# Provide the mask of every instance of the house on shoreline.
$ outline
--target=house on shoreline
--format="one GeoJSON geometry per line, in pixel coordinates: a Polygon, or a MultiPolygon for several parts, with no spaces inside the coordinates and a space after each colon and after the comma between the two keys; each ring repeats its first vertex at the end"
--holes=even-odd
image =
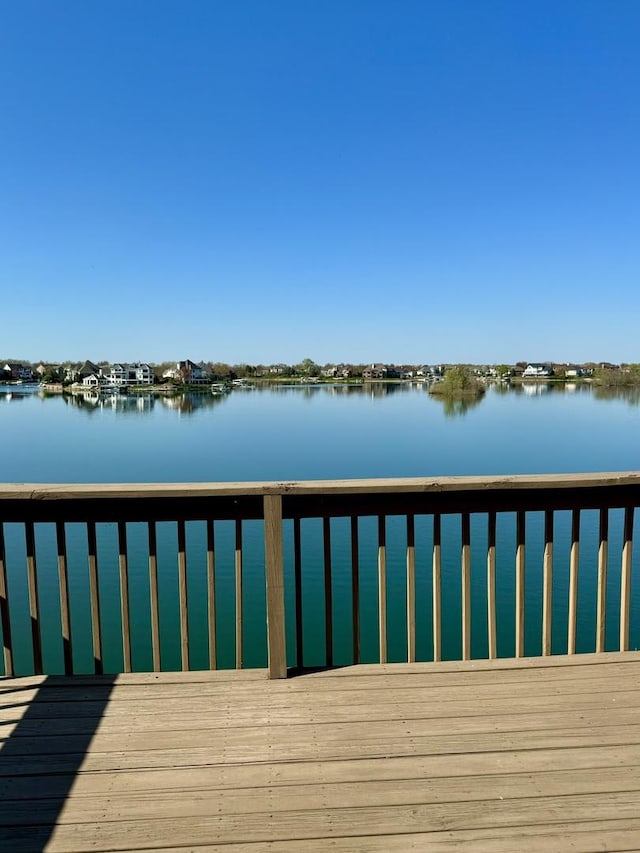
{"type": "Polygon", "coordinates": [[[3,366],[2,371],[4,374],[3,378],[9,381],[20,382],[31,382],[35,381],[35,376],[33,370],[21,363],[8,362],[3,366]]]}
{"type": "Polygon", "coordinates": [[[188,359],[177,362],[175,368],[171,368],[163,372],[162,377],[163,379],[176,382],[185,385],[202,385],[207,384],[211,381],[211,377],[201,364],[197,364],[188,359]]]}
{"type": "Polygon", "coordinates": [[[155,381],[155,373],[149,364],[140,362],[134,363],[114,363],[107,368],[103,368],[87,360],[79,369],[68,368],[65,374],[65,378],[72,381],[73,385],[89,389],[96,389],[106,386],[123,387],[153,385],[155,381]]]}
{"type": "Polygon", "coordinates": [[[528,363],[522,374],[523,379],[532,378],[543,378],[550,377],[554,374],[551,365],[543,363],[528,363]]]}

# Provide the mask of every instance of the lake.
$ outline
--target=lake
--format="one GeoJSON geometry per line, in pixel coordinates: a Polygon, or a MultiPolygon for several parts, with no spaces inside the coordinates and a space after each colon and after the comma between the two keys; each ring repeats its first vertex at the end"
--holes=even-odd
{"type": "MultiPolygon", "coordinates": [[[[540,383],[491,387],[482,400],[449,402],[428,395],[424,384],[370,384],[360,385],[262,385],[221,395],[91,397],[45,396],[32,388],[0,387],[1,482],[173,482],[278,480],[640,470],[640,407],[637,393],[612,395],[584,385],[540,383]]],[[[38,525],[37,540],[40,588],[49,670],[60,667],[55,538],[52,525],[38,525]]],[[[246,570],[246,665],[264,666],[263,608],[265,590],[251,578],[262,560],[259,537],[248,523],[245,530],[246,570]]],[[[309,662],[321,663],[318,635],[323,623],[316,599],[322,596],[320,523],[304,522],[306,636],[309,662]]],[[[108,667],[119,668],[117,558],[114,552],[115,531],[105,523],[99,531],[108,667]]],[[[363,659],[376,659],[375,529],[372,518],[361,521],[363,659]]],[[[145,608],[146,556],[144,534],[130,524],[132,603],[139,601],[134,628],[138,635],[134,651],[135,668],[149,668],[148,615],[145,608]]],[[[224,643],[233,636],[232,614],[233,586],[233,532],[227,523],[219,522],[217,569],[221,599],[218,627],[223,665],[233,665],[224,643]]],[[[162,558],[162,542],[169,553],[175,539],[175,525],[165,524],[159,530],[164,659],[167,669],[177,665],[174,564],[162,558]]],[[[86,591],[86,546],[80,526],[68,525],[74,635],[91,637],[87,612],[80,602],[86,591]]],[[[539,572],[528,565],[541,562],[541,519],[527,522],[528,598],[527,654],[539,649],[539,572]]],[[[402,620],[404,585],[403,539],[399,519],[389,519],[389,610],[402,620]]],[[[455,611],[459,570],[459,533],[455,519],[443,519],[443,593],[455,611]]],[[[24,531],[7,523],[5,532],[11,592],[26,613],[24,531]]],[[[348,661],[348,579],[338,563],[335,570],[336,658],[348,661]]],[[[416,545],[419,568],[417,593],[427,624],[430,617],[430,531],[418,520],[416,545]]],[[[588,572],[582,588],[577,646],[583,652],[593,647],[590,626],[594,610],[593,579],[588,572]]],[[[500,603],[499,654],[513,654],[512,586],[508,580],[500,603]]],[[[566,584],[569,520],[559,512],[556,527],[556,580],[561,592],[566,584]]],[[[514,521],[504,515],[498,530],[498,571],[511,575],[514,521]]],[[[202,619],[201,577],[195,569],[190,609],[196,640],[192,667],[206,666],[205,653],[196,647],[202,619]]],[[[471,533],[479,555],[472,566],[474,595],[482,596],[484,526],[474,517],[471,533]]],[[[590,565],[597,549],[596,513],[583,513],[581,559],[590,565]]],[[[474,656],[485,655],[482,608],[474,610],[474,656]]],[[[194,564],[203,558],[203,532],[194,521],[188,531],[194,564]]],[[[458,626],[445,626],[444,656],[456,657],[459,652],[458,626]]],[[[389,658],[401,660],[407,649],[402,636],[389,637],[389,658]]],[[[418,627],[418,654],[427,659],[431,653],[429,629],[418,627]]],[[[563,651],[563,615],[561,609],[554,624],[553,651],[563,651]]],[[[609,595],[611,644],[615,640],[617,592],[613,584],[609,595]]],[[[611,513],[612,552],[621,535],[618,513],[611,513]]],[[[27,635],[25,614],[14,616],[16,637],[27,635]]],[[[28,672],[30,656],[26,643],[19,665],[28,672]]],[[[335,541],[348,534],[339,520],[335,524],[335,541]]],[[[290,536],[285,542],[287,562],[291,555],[290,536]]],[[[632,616],[640,605],[634,594],[632,616]]]]}
{"type": "Polygon", "coordinates": [[[493,388],[478,402],[449,404],[427,394],[423,384],[373,384],[361,386],[265,386],[218,396],[195,394],[180,398],[146,397],[115,397],[104,401],[64,396],[45,397],[26,391],[0,389],[0,434],[3,449],[0,461],[1,482],[155,482],[273,480],[478,474],[578,472],[640,469],[640,409],[634,396],[603,396],[588,385],[525,384],[511,388],[493,388]]]}

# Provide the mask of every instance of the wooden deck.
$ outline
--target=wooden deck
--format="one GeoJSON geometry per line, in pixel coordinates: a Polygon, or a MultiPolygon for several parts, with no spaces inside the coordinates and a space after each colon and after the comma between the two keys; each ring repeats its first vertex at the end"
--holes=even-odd
{"type": "Polygon", "coordinates": [[[270,682],[263,671],[143,674],[90,677],[34,677],[0,680],[0,850],[12,851],[206,850],[211,851],[359,851],[460,850],[487,851],[640,850],[640,652],[508,661],[355,666],[270,682]]]}

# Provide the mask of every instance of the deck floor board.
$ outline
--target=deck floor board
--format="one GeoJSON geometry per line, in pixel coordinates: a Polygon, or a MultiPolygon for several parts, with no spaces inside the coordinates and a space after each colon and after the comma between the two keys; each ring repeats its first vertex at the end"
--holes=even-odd
{"type": "Polygon", "coordinates": [[[71,851],[165,850],[224,851],[228,853],[425,850],[497,851],[639,850],[640,843],[640,653],[610,654],[509,661],[348,667],[269,682],[263,672],[137,674],[97,677],[0,679],[0,849],[15,851],[71,851]]]}

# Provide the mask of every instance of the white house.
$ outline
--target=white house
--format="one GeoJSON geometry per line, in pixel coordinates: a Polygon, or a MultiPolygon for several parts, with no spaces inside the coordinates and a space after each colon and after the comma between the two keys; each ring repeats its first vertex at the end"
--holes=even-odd
{"type": "Polygon", "coordinates": [[[170,379],[185,384],[202,384],[210,382],[210,377],[204,369],[202,365],[197,364],[188,359],[177,362],[175,368],[171,368],[162,374],[164,379],[170,379]]]}
{"type": "Polygon", "coordinates": [[[82,387],[93,388],[103,385],[105,381],[104,376],[100,373],[94,373],[89,374],[82,377],[81,381],[82,387]]]}
{"type": "Polygon", "coordinates": [[[150,385],[154,383],[154,374],[152,369],[147,363],[115,363],[111,365],[109,373],[106,375],[106,379],[109,384],[119,386],[150,385]]]}
{"type": "Polygon", "coordinates": [[[552,375],[553,371],[549,365],[540,363],[529,363],[523,372],[523,378],[531,378],[548,377],[552,375]]]}

